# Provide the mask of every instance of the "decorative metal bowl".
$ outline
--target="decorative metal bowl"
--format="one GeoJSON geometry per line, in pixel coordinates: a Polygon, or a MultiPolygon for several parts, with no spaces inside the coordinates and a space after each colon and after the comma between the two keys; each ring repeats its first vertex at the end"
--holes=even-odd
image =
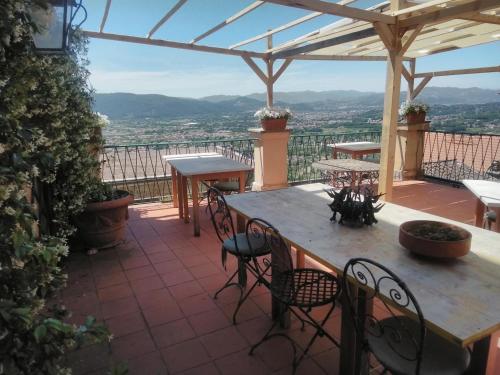
{"type": "Polygon", "coordinates": [[[428,257],[439,258],[457,258],[466,255],[470,250],[472,236],[470,232],[457,226],[444,222],[425,220],[416,220],[406,222],[400,225],[399,236],[399,241],[402,246],[414,253],[428,257]]]}

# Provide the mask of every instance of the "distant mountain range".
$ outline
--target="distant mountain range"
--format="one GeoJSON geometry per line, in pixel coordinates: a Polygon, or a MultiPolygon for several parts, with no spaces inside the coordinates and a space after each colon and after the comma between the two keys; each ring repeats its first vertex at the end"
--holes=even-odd
{"type": "MultiPolygon", "coordinates": [[[[218,95],[205,97],[200,99],[183,98],[149,94],[142,95],[127,93],[111,93],[107,94],[95,94],[95,110],[108,116],[112,119],[139,118],[167,118],[209,114],[228,114],[238,112],[254,111],[265,104],[265,93],[257,93],[245,96],[218,95]]],[[[383,106],[384,94],[375,92],[363,92],[351,90],[334,90],[332,91],[323,91],[275,92],[275,105],[289,107],[294,111],[333,111],[339,108],[362,106],[369,107],[383,106]]],[[[427,87],[417,99],[431,105],[440,104],[444,105],[461,104],[479,104],[495,102],[500,102],[500,96],[496,90],[473,88],[427,87]]],[[[402,92],[401,98],[406,98],[406,93],[402,92]]]]}

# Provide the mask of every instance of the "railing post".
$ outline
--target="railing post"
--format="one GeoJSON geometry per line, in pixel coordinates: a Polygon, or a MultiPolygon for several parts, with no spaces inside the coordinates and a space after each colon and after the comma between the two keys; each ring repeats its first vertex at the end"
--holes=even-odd
{"type": "Polygon", "coordinates": [[[403,180],[412,180],[422,177],[422,163],[424,155],[423,145],[425,132],[430,130],[429,122],[426,122],[418,124],[413,124],[409,125],[405,123],[401,124],[398,124],[397,133],[397,141],[395,157],[395,170],[400,172],[403,180]]]}
{"type": "Polygon", "coordinates": [[[281,131],[265,131],[261,128],[249,129],[251,137],[256,139],[254,145],[255,175],[254,181],[252,189],[257,191],[264,190],[269,190],[281,188],[288,186],[288,143],[290,135],[290,130],[286,129],[281,131]]]}

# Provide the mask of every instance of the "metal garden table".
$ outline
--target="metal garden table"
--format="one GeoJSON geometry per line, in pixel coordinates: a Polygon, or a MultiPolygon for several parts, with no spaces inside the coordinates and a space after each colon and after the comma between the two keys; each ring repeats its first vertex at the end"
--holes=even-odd
{"type": "Polygon", "coordinates": [[[346,184],[352,187],[359,185],[364,181],[369,183],[371,185],[378,182],[380,165],[376,163],[353,159],[331,159],[329,160],[321,160],[312,164],[312,167],[322,172],[329,179],[332,186],[340,188],[345,186],[346,184]]]}
{"type": "Polygon", "coordinates": [[[333,144],[328,144],[327,147],[332,147],[332,158],[337,160],[338,153],[342,153],[349,154],[354,159],[361,159],[365,155],[371,154],[380,153],[381,149],[381,144],[379,143],[363,141],[358,142],[354,142],[333,144]]]}
{"type": "MultiPolygon", "coordinates": [[[[451,341],[463,347],[473,344],[471,374],[485,374],[489,350],[491,334],[500,329],[500,236],[496,233],[415,210],[389,203],[376,215],[379,222],[370,227],[352,228],[330,222],[331,213],[327,205],[331,200],[323,190],[329,186],[321,184],[310,184],[279,190],[241,194],[227,197],[228,205],[244,218],[260,217],[274,224],[291,246],[340,274],[348,260],[354,257],[367,257],[384,264],[404,280],[417,298],[422,309],[428,328],[451,341]],[[471,253],[462,258],[449,262],[439,262],[413,256],[398,243],[399,225],[404,222],[417,219],[439,220],[464,227],[472,233],[471,253]]],[[[342,310],[342,320],[340,374],[352,375],[361,352],[356,342],[348,309],[342,310]]],[[[301,262],[299,254],[299,267],[301,262]]]]}

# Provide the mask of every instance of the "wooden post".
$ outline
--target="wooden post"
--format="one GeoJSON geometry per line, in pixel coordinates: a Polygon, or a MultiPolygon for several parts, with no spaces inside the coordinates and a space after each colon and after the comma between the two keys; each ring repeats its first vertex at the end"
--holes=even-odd
{"type": "MultiPolygon", "coordinates": [[[[268,58],[264,61],[266,61],[267,71],[267,80],[266,84],[267,98],[267,102],[266,100],[267,107],[272,107],[273,105],[273,87],[274,83],[273,74],[273,62],[274,61],[269,58],[268,58]]],[[[268,49],[271,49],[273,45],[272,36],[273,35],[269,35],[267,39],[267,45],[268,49]]]]}

